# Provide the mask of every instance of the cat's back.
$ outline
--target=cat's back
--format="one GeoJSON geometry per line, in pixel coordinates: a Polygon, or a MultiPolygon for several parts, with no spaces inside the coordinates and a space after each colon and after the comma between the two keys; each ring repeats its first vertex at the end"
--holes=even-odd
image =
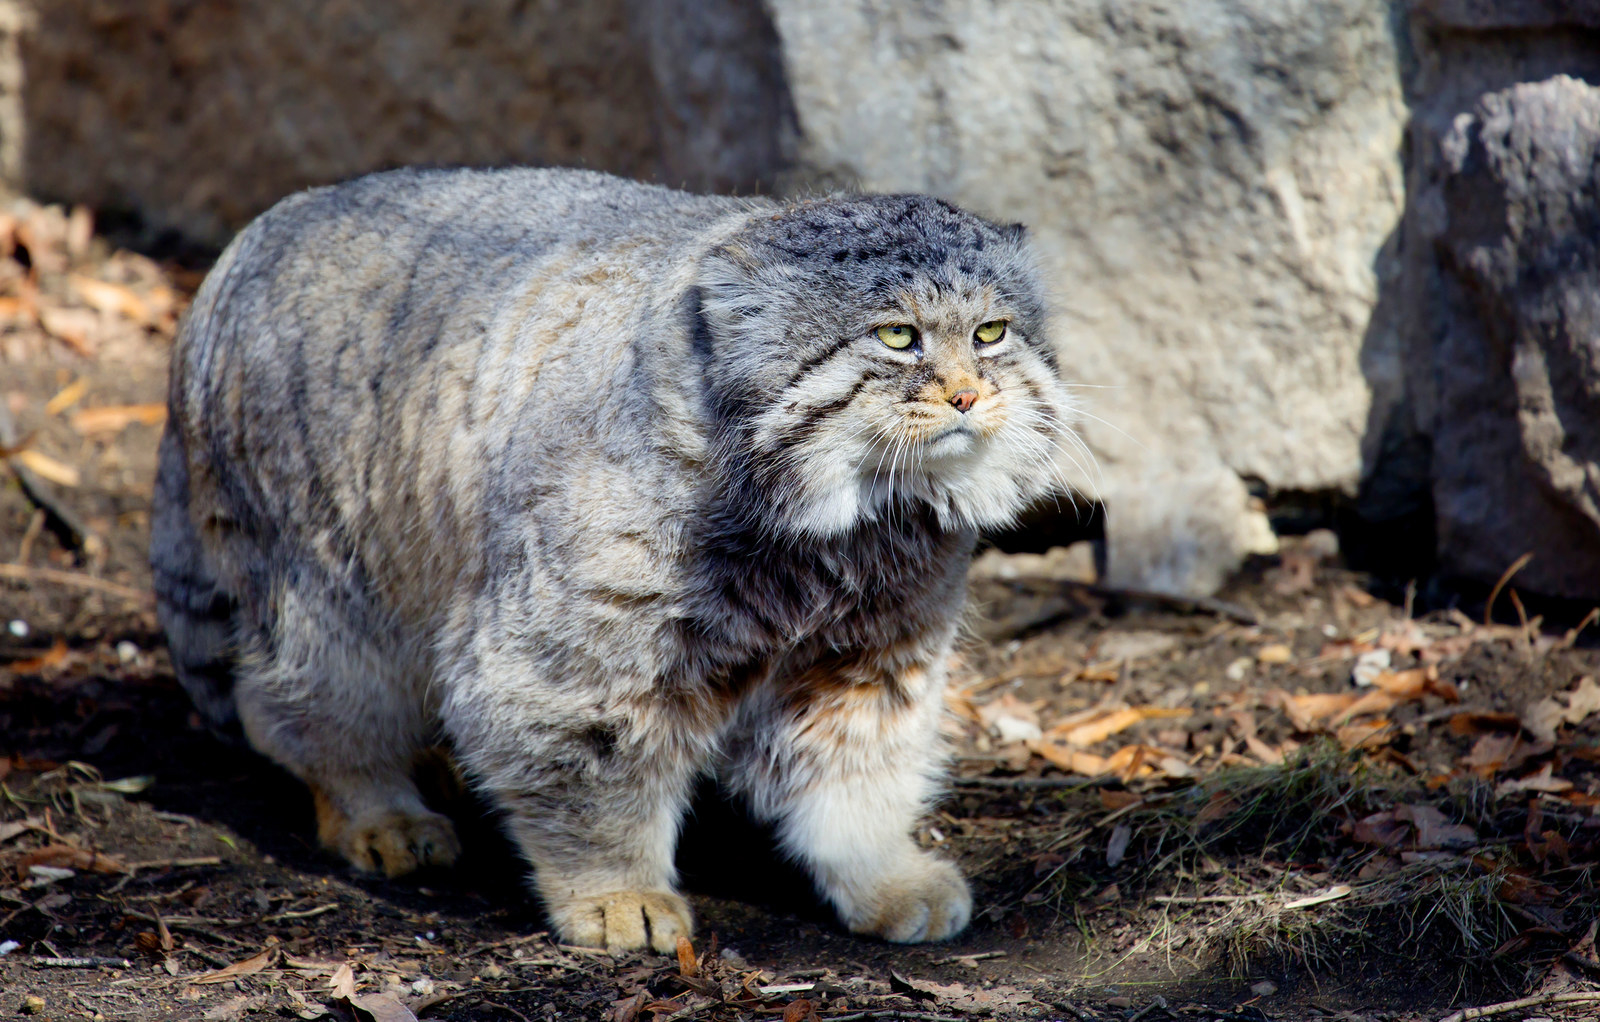
{"type": "Polygon", "coordinates": [[[286,536],[330,565],[353,563],[381,576],[358,584],[399,591],[421,578],[463,578],[480,569],[460,551],[483,549],[485,521],[513,501],[525,504],[527,479],[558,487],[544,502],[577,502],[616,473],[663,463],[638,441],[646,425],[659,437],[662,403],[683,405],[686,333],[677,321],[700,254],[749,213],[749,202],[696,196],[583,170],[398,170],[292,196],[258,218],[230,245],[197,296],[174,353],[170,398],[173,430],[189,475],[182,500],[257,537],[286,536]]]}

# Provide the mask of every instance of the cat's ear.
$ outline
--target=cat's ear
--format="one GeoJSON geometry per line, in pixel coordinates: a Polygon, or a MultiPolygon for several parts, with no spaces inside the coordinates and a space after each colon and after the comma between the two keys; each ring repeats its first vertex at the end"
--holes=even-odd
{"type": "Polygon", "coordinates": [[[999,231],[1003,239],[1014,244],[1025,244],[1028,234],[1028,230],[1025,224],[1018,222],[999,225],[999,231]]]}

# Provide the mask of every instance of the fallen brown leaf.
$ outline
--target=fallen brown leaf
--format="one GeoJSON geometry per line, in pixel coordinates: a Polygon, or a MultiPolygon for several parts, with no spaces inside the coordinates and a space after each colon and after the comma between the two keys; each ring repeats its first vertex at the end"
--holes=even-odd
{"type": "Polygon", "coordinates": [[[153,426],[160,425],[166,421],[167,409],[163,403],[105,406],[80,410],[68,419],[73,429],[81,434],[89,434],[120,431],[135,423],[153,426]]]}
{"type": "Polygon", "coordinates": [[[81,399],[88,389],[88,378],[80,377],[64,387],[49,399],[44,409],[47,416],[52,416],[60,413],[81,399]]]}
{"type": "Polygon", "coordinates": [[[1099,776],[1109,772],[1105,758],[1077,749],[1067,747],[1055,738],[1048,737],[1040,740],[1025,743],[1027,748],[1047,761],[1065,771],[1086,776],[1099,776]]]}
{"type": "Polygon", "coordinates": [[[61,462],[33,448],[27,448],[11,454],[12,460],[47,481],[60,486],[72,488],[81,485],[81,476],[79,470],[73,466],[61,462]]]}
{"type": "Polygon", "coordinates": [[[119,860],[90,850],[70,845],[53,843],[25,853],[17,861],[18,875],[25,875],[29,867],[36,865],[104,873],[128,873],[126,865],[119,860]]]}
{"type": "Polygon", "coordinates": [[[809,999],[801,998],[786,1004],[782,1017],[782,1022],[807,1022],[817,1017],[815,1006],[809,999]]]}
{"type": "Polygon", "coordinates": [[[417,1016],[392,994],[386,993],[371,994],[351,996],[341,999],[351,1008],[358,1019],[373,1022],[417,1022],[417,1016]]]}
{"type": "Polygon", "coordinates": [[[0,665],[17,674],[33,674],[64,664],[69,656],[69,648],[64,639],[56,638],[49,650],[37,656],[8,662],[0,665]]]}
{"type": "Polygon", "coordinates": [[[275,945],[266,948],[254,955],[225,967],[203,974],[192,981],[197,984],[215,984],[229,981],[242,976],[252,975],[270,967],[275,963],[281,950],[275,945]]]}
{"type": "Polygon", "coordinates": [[[148,325],[152,320],[151,310],[145,301],[125,286],[95,279],[77,274],[70,274],[68,280],[85,304],[102,313],[121,316],[142,325],[148,325]]]}
{"type": "Polygon", "coordinates": [[[687,978],[695,978],[699,973],[699,969],[692,943],[687,936],[679,935],[676,944],[676,952],[680,976],[687,978]]]}
{"type": "Polygon", "coordinates": [[[1182,719],[1191,715],[1192,711],[1186,708],[1170,708],[1143,706],[1114,711],[1103,717],[1080,725],[1059,735],[1060,740],[1072,745],[1087,746],[1095,744],[1138,723],[1153,719],[1182,719]]]}
{"type": "Polygon", "coordinates": [[[92,358],[95,353],[95,347],[91,340],[99,326],[99,319],[96,313],[83,309],[64,309],[45,306],[38,310],[39,323],[47,333],[66,344],[74,353],[86,358],[92,358]]]}

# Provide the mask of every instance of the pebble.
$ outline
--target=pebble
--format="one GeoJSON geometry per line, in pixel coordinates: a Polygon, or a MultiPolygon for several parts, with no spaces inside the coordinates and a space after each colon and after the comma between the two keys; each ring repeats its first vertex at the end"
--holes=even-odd
{"type": "Polygon", "coordinates": [[[21,1008],[22,1013],[28,1015],[34,1015],[41,1014],[44,1010],[46,1006],[46,1002],[44,998],[36,995],[27,995],[24,999],[21,1008]]]}
{"type": "Polygon", "coordinates": [[[115,650],[119,660],[124,665],[132,664],[136,659],[139,653],[139,647],[129,640],[122,640],[116,644],[115,650]]]}
{"type": "Polygon", "coordinates": [[[17,638],[26,638],[30,632],[30,628],[26,621],[19,619],[14,619],[9,622],[8,629],[11,635],[17,638]]]}

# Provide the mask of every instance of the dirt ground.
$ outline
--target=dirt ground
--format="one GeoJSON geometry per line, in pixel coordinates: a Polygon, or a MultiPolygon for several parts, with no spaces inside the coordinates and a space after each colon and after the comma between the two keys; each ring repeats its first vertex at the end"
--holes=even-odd
{"type": "Polygon", "coordinates": [[[1595,929],[1600,895],[1600,656],[1584,621],[1532,621],[1512,579],[1493,599],[1501,623],[1485,624],[1482,605],[1419,612],[1401,590],[1343,569],[1327,533],[1287,538],[1282,555],[1255,563],[1216,600],[1187,603],[1096,589],[1076,555],[987,555],[973,570],[976,623],[953,671],[950,733],[957,758],[950,793],[917,836],[961,860],[974,882],[977,909],[972,928],[950,943],[900,948],[848,936],[760,832],[706,790],[679,851],[700,932],[678,958],[606,955],[553,942],[514,856],[481,806],[453,803],[468,850],[457,869],[394,882],[358,876],[316,848],[309,797],[291,778],[202,730],[171,675],[149,596],[144,550],[167,355],[176,319],[199,273],[109,249],[85,214],[20,204],[0,213],[0,449],[12,471],[0,474],[0,1017],[120,1019],[379,1019],[842,1020],[1441,1019],[1462,1007],[1491,1004],[1503,1019],[1600,1015],[1595,929]]]}

